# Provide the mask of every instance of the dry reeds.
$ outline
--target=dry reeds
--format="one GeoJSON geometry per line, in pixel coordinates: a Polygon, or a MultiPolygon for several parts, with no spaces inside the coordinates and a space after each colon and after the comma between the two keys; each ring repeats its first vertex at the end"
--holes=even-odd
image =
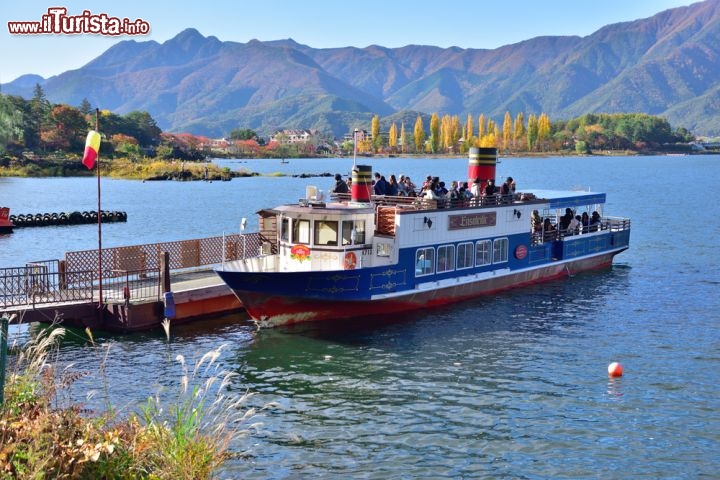
{"type": "MultiPolygon", "coordinates": [[[[17,349],[12,368],[7,377],[5,402],[0,407],[0,479],[87,478],[113,478],[202,479],[211,478],[218,468],[228,457],[233,444],[258,424],[248,424],[257,411],[242,407],[251,394],[231,395],[231,384],[236,374],[221,370],[218,361],[224,345],[206,353],[190,372],[182,355],[176,357],[182,371],[175,402],[171,401],[164,406],[159,393],[149,398],[145,405],[125,419],[119,419],[111,407],[103,414],[85,411],[70,400],[68,392],[70,385],[91,372],[74,372],[71,366],[56,373],[53,360],[59,351],[59,342],[65,334],[64,328],[49,328],[42,331],[26,345],[17,349]]],[[[99,374],[105,375],[104,365],[99,374]]]]}

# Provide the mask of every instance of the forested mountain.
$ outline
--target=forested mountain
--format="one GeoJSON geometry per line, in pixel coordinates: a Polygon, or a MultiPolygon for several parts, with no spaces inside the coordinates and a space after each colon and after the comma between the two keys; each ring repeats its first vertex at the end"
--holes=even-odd
{"type": "Polygon", "coordinates": [[[274,41],[224,42],[188,28],[164,43],[128,41],[120,42],[83,67],[43,80],[39,76],[23,77],[2,86],[3,93],[31,98],[35,84],[40,82],[50,102],[77,105],[87,98],[92,105],[121,114],[136,110],[149,111],[162,129],[223,137],[234,128],[250,128],[266,135],[279,128],[314,128],[339,136],[357,126],[366,126],[375,113],[384,118],[397,114],[410,119],[419,112],[456,115],[481,114],[499,121],[506,112],[545,113],[552,119],[567,119],[589,113],[640,112],[667,117],[674,127],[684,127],[698,135],[720,135],[720,0],[706,0],[689,6],[667,10],[649,18],[609,25],[586,37],[540,37],[490,50],[410,45],[396,49],[378,46],[317,49],[288,40],[274,41]]]}

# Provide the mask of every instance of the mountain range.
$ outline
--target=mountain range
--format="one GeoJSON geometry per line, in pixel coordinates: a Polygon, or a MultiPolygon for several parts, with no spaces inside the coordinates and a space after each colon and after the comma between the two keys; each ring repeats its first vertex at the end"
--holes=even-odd
{"type": "Polygon", "coordinates": [[[548,114],[551,120],[568,119],[589,113],[642,112],[667,118],[674,128],[684,127],[697,135],[720,136],[720,0],[707,0],[684,7],[667,10],[645,19],[608,25],[587,36],[543,36],[493,49],[470,49],[412,45],[392,49],[374,45],[366,47],[314,48],[289,40],[236,42],[222,41],[189,28],[164,43],[130,40],[117,43],[83,67],[45,79],[36,75],[25,75],[1,87],[3,92],[31,98],[35,84],[41,84],[49,101],[79,106],[83,100],[122,115],[135,110],[148,111],[163,130],[221,137],[238,128],[250,128],[266,136],[280,128],[313,128],[338,137],[355,128],[369,128],[371,116],[379,115],[383,125],[403,121],[410,130],[418,114],[459,115],[463,123],[469,113],[476,118],[480,113],[501,123],[505,113],[548,114]]]}

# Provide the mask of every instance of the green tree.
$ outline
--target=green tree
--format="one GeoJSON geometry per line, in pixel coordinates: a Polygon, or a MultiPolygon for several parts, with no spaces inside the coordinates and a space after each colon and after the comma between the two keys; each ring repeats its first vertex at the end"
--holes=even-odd
{"type": "Polygon", "coordinates": [[[48,123],[51,107],[50,103],[47,99],[44,90],[40,84],[36,84],[34,90],[33,97],[30,102],[29,116],[25,131],[25,143],[28,148],[34,148],[41,145],[41,135],[44,128],[48,123]]]}
{"type": "Polygon", "coordinates": [[[525,132],[524,116],[522,112],[519,112],[516,117],[514,124],[513,131],[513,147],[518,148],[520,144],[521,139],[525,137],[526,133],[525,132]]]}
{"type": "Polygon", "coordinates": [[[84,114],[85,115],[90,115],[93,111],[94,110],[87,98],[83,98],[83,99],[79,107],[80,112],[84,114]]]}
{"type": "Polygon", "coordinates": [[[12,142],[19,141],[22,137],[22,112],[17,110],[13,104],[7,96],[0,94],[0,153],[4,153],[8,145],[12,142]]]}
{"type": "Polygon", "coordinates": [[[538,124],[537,117],[533,114],[531,114],[528,119],[527,132],[527,147],[529,151],[532,151],[537,141],[538,131],[538,124]]]}
{"type": "Polygon", "coordinates": [[[247,129],[235,129],[230,132],[229,138],[233,140],[251,140],[259,138],[258,134],[253,130],[245,128],[247,129]]]}
{"type": "Polygon", "coordinates": [[[160,136],[162,132],[156,122],[148,112],[144,111],[133,111],[124,116],[126,121],[125,126],[127,130],[119,133],[124,133],[137,139],[138,142],[141,147],[155,146],[160,143],[160,136]]]}
{"type": "Polygon", "coordinates": [[[437,153],[440,149],[441,144],[440,125],[440,119],[437,113],[432,113],[430,121],[430,148],[432,153],[437,153]]]}

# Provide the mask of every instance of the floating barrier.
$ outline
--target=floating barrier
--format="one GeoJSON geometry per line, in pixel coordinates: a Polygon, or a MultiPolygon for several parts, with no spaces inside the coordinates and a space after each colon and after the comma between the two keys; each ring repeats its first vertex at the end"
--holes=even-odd
{"type": "MultiPolygon", "coordinates": [[[[97,211],[75,211],[71,212],[26,214],[10,215],[9,219],[13,223],[15,228],[28,227],[35,227],[57,225],[71,225],[92,224],[98,222],[98,216],[97,211]]],[[[102,210],[100,216],[101,223],[127,222],[127,213],[120,211],[106,211],[102,210]]]]}

